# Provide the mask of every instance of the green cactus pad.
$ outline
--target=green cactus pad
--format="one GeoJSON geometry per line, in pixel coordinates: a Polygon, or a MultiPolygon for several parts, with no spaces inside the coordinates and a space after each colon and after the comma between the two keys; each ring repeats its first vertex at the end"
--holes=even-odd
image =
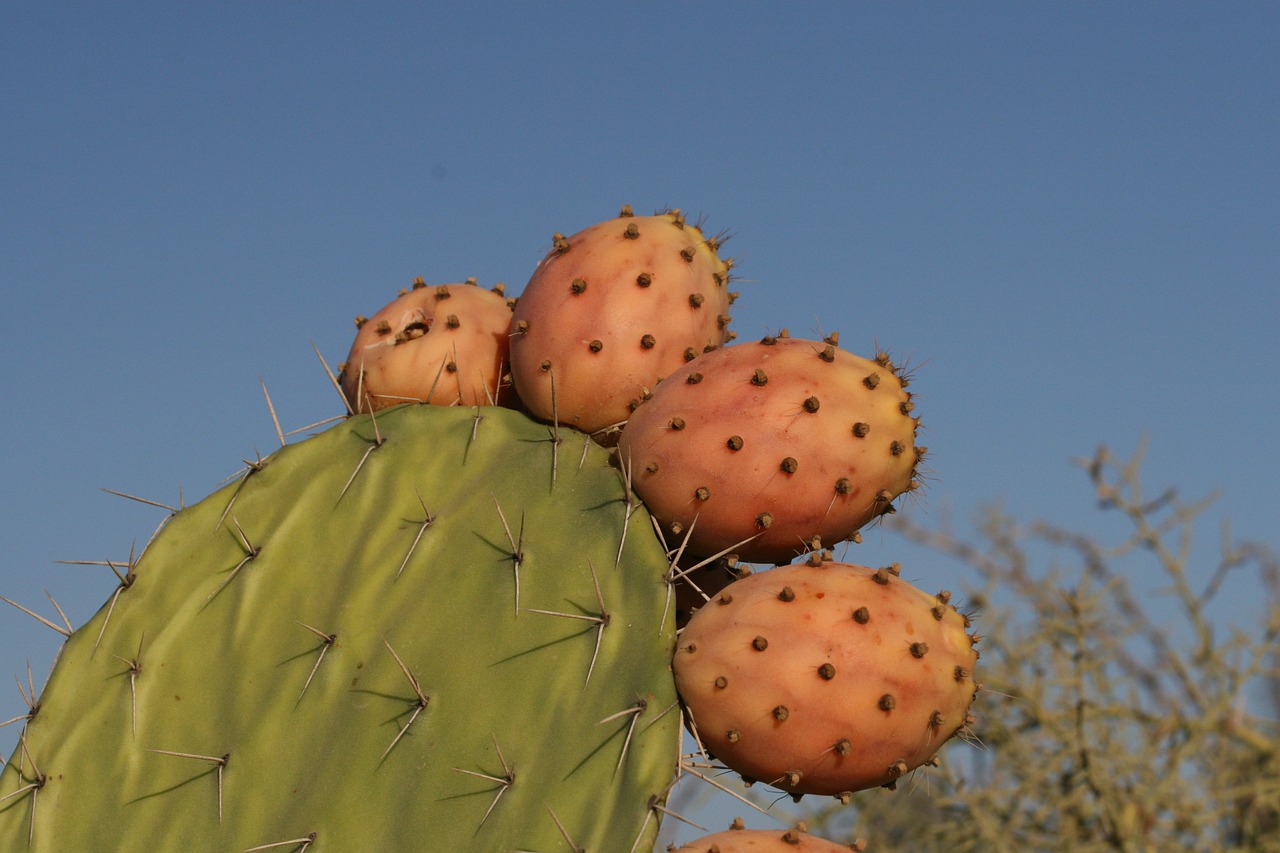
{"type": "Polygon", "coordinates": [[[212,496],[175,514],[133,565],[135,580],[67,641],[20,744],[0,776],[0,850],[622,851],[651,849],[657,830],[657,809],[674,777],[680,745],[680,716],[669,666],[675,639],[662,550],[644,510],[632,503],[606,452],[567,430],[557,446],[547,428],[506,409],[408,406],[348,419],[323,433],[282,449],[212,496]]]}

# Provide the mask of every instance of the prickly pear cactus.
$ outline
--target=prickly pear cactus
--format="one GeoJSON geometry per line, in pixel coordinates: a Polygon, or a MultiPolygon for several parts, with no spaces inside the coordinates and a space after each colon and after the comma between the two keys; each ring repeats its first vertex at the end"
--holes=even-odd
{"type": "Polygon", "coordinates": [[[808,834],[802,823],[786,830],[749,830],[735,824],[728,830],[712,834],[683,844],[671,853],[774,853],[845,853],[862,850],[861,846],[856,844],[842,845],[808,834]]]}
{"type": "MultiPolygon", "coordinates": [[[[25,731],[0,776],[0,850],[287,851],[652,851],[671,787],[691,777],[728,791],[714,776],[729,770],[798,798],[891,786],[971,726],[977,638],[943,592],[930,597],[890,570],[833,563],[830,550],[919,486],[920,448],[908,375],[882,353],[870,361],[839,350],[837,335],[809,342],[781,333],[730,347],[730,260],[677,210],[640,218],[625,206],[620,216],[555,241],[517,301],[464,284],[427,287],[421,279],[360,327],[336,383],[354,417],[248,466],[243,477],[197,505],[176,510],[140,556],[115,569],[122,583],[95,617],[69,636],[44,690],[27,683],[25,731]],[[682,726],[698,740],[704,762],[681,760],[682,726]],[[748,563],[778,564],[754,574],[748,563]]],[[[754,832],[736,826],[680,847],[681,851],[847,850],[795,828],[754,832]]]]}
{"type": "Polygon", "coordinates": [[[978,686],[973,678],[978,638],[965,632],[969,622],[950,602],[950,592],[929,595],[900,577],[897,565],[879,569],[818,559],[754,574],[731,583],[713,601],[697,611],[683,631],[673,665],[676,682],[703,745],[730,769],[790,793],[834,795],[846,802],[853,792],[877,786],[892,786],[905,774],[929,761],[948,738],[964,733],[972,722],[968,712],[978,686]]]}
{"type": "Polygon", "coordinates": [[[656,834],[658,812],[678,762],[681,720],[669,667],[675,639],[663,575],[668,563],[645,511],[630,499],[606,452],[577,434],[558,445],[548,428],[506,409],[408,406],[362,415],[281,450],[211,497],[176,513],[131,566],[119,593],[68,640],[16,750],[0,777],[0,850],[299,850],[648,850],[656,834]]]}
{"type": "Polygon", "coordinates": [[[478,287],[474,277],[461,284],[428,285],[420,278],[371,317],[356,316],[357,332],[347,359],[340,367],[340,385],[351,412],[368,412],[408,402],[421,402],[439,405],[505,405],[510,401],[509,384],[502,381],[508,358],[511,309],[501,284],[491,290],[478,287]]]}
{"type": "Polygon", "coordinates": [[[686,543],[687,551],[704,556],[732,549],[741,559],[754,562],[788,562],[806,551],[854,537],[863,526],[893,509],[892,500],[919,487],[915,471],[926,450],[914,444],[918,425],[908,381],[884,354],[868,360],[838,348],[835,336],[819,342],[779,335],[714,350],[690,360],[661,384],[628,421],[618,444],[624,461],[632,467],[635,490],[661,524],[670,544],[686,543]]]}
{"type": "Polygon", "coordinates": [[[538,265],[514,307],[510,353],[513,382],[523,404],[539,419],[565,424],[586,432],[610,431],[627,421],[633,408],[664,377],[701,352],[716,349],[731,339],[729,307],[735,297],[727,288],[732,261],[719,257],[720,238],[706,236],[677,209],[655,216],[636,216],[626,207],[619,217],[593,225],[567,238],[556,233],[551,251],[538,265]]]}

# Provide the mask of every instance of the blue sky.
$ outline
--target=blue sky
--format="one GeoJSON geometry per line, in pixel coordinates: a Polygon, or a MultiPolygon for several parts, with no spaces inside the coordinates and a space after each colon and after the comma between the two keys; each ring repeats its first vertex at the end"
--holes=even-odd
{"type": "MultiPolygon", "coordinates": [[[[312,343],[334,364],[347,354],[356,313],[372,313],[415,277],[522,287],[556,231],[574,232],[631,204],[640,212],[676,205],[735,235],[725,248],[741,276],[734,328],[746,339],[787,327],[799,337],[839,330],[844,347],[868,355],[877,345],[920,366],[915,384],[934,476],[917,520],[966,522],[993,500],[1019,515],[1105,530],[1074,459],[1105,443],[1128,455],[1146,435],[1151,491],[1177,484],[1188,497],[1222,489],[1204,532],[1209,563],[1220,519],[1230,518],[1236,535],[1276,545],[1280,350],[1274,334],[1280,311],[1280,13],[1274,4],[470,3],[6,4],[0,12],[0,259],[8,386],[0,412],[0,593],[49,614],[48,589],[80,625],[115,588],[107,570],[57,565],[58,559],[124,559],[161,519],[159,511],[102,493],[106,487],[168,503],[201,498],[250,457],[278,445],[258,380],[265,380],[286,430],[338,413],[312,343]]],[[[31,664],[41,679],[59,638],[10,607],[0,611],[0,678],[31,664]]],[[[914,554],[886,532],[849,556],[874,565],[914,554]]],[[[950,566],[908,566],[927,585],[962,586],[950,566]]],[[[23,709],[17,689],[0,685],[0,721],[23,709]]],[[[1257,613],[1246,587],[1230,615],[1257,613]]],[[[17,737],[13,726],[0,730],[0,755],[17,737]]]]}

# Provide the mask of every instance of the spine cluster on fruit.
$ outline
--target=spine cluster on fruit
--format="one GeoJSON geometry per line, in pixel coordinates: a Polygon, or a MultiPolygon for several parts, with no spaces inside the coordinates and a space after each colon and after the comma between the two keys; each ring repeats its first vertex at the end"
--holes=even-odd
{"type": "MultiPolygon", "coordinates": [[[[676,209],[640,217],[629,209],[567,237],[558,232],[518,298],[467,280],[429,286],[421,277],[370,317],[357,316],[355,340],[333,379],[346,412],[338,425],[250,463],[234,482],[193,506],[175,507],[142,553],[107,564],[120,583],[88,624],[63,631],[65,643],[42,691],[29,678],[21,742],[0,775],[0,845],[8,849],[308,849],[641,850],[652,846],[673,784],[727,770],[790,795],[852,796],[935,763],[942,744],[972,727],[977,638],[946,592],[927,594],[904,580],[897,565],[877,569],[834,560],[833,552],[919,487],[923,448],[908,374],[881,351],[864,358],[840,348],[838,335],[807,341],[781,333],[738,344],[730,327],[732,259],[720,255],[726,235],[710,236],[676,209]],[[702,757],[680,753],[681,727],[691,734],[702,757]]],[[[849,850],[794,827],[763,831],[735,827],[677,848],[690,851],[849,850]]]]}

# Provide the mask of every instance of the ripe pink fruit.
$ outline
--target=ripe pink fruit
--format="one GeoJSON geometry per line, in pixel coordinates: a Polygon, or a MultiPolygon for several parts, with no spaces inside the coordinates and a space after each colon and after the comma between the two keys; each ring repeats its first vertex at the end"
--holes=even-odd
{"type": "Polygon", "coordinates": [[[860,789],[891,784],[905,773],[929,761],[945,741],[970,726],[969,708],[977,689],[973,676],[977,638],[966,634],[966,620],[949,602],[949,594],[928,595],[900,578],[895,567],[879,569],[831,562],[789,565],[753,574],[733,583],[693,615],[681,635],[673,663],[677,687],[703,745],[722,763],[746,777],[797,794],[843,795],[860,789]]]}
{"type": "Polygon", "coordinates": [[[473,278],[464,283],[428,286],[420,279],[370,318],[356,317],[358,332],[341,373],[341,387],[354,412],[364,412],[411,401],[448,405],[493,405],[503,403],[508,395],[501,381],[507,360],[511,308],[499,287],[492,291],[477,287],[473,278]]]}
{"type": "Polygon", "coordinates": [[[858,845],[843,845],[808,834],[802,824],[788,830],[754,830],[734,828],[685,843],[674,849],[674,853],[681,851],[685,853],[846,853],[863,849],[858,845]]]}
{"type": "Polygon", "coordinates": [[[662,526],[672,547],[688,537],[686,549],[705,556],[733,547],[741,559],[756,562],[784,562],[814,547],[814,536],[827,546],[852,536],[861,527],[892,508],[891,500],[916,486],[915,468],[925,449],[913,445],[918,422],[905,382],[885,355],[872,362],[838,349],[834,337],[821,342],[773,336],[760,342],[733,345],[704,354],[670,375],[634,413],[618,440],[622,462],[630,467],[633,488],[662,526]]]}
{"type": "Polygon", "coordinates": [[[537,267],[516,305],[512,325],[511,355],[513,383],[528,412],[545,421],[554,419],[588,433],[619,425],[629,417],[632,405],[660,380],[692,357],[726,342],[730,296],[726,287],[730,263],[719,258],[717,239],[705,237],[676,210],[657,216],[637,217],[626,207],[620,217],[596,224],[570,237],[555,236],[554,248],[537,267]]]}

